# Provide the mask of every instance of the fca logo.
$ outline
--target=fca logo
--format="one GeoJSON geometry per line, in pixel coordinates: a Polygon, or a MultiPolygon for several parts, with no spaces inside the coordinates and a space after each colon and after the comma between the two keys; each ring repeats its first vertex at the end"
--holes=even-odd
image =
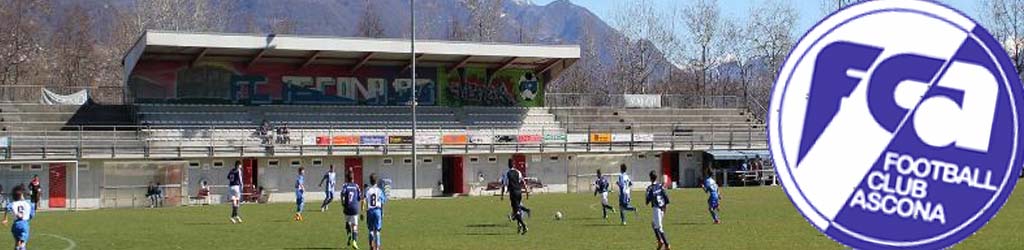
{"type": "MultiPolygon", "coordinates": [[[[927,57],[915,54],[897,54],[881,58],[883,48],[848,42],[833,42],[820,51],[815,63],[809,95],[806,118],[798,154],[798,161],[802,161],[806,154],[843,105],[860,105],[843,102],[856,90],[859,84],[866,84],[867,106],[875,122],[887,131],[895,133],[912,119],[912,127],[922,142],[934,147],[943,147],[954,145],[958,148],[987,153],[999,88],[995,75],[983,66],[967,61],[927,57]]],[[[974,43],[964,43],[963,47],[978,46],[974,43]]]]}

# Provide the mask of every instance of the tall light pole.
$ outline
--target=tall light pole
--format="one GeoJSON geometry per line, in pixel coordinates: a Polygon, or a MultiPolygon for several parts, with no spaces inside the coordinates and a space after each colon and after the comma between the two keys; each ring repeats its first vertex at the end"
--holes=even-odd
{"type": "Polygon", "coordinates": [[[410,0],[410,22],[411,38],[410,42],[411,50],[411,80],[412,84],[411,99],[412,125],[412,195],[413,199],[417,198],[417,167],[418,163],[417,156],[417,142],[416,138],[417,124],[416,109],[418,104],[417,101],[417,94],[416,87],[417,89],[416,74],[416,60],[415,39],[416,35],[415,22],[415,8],[414,6],[415,0],[410,0]]]}

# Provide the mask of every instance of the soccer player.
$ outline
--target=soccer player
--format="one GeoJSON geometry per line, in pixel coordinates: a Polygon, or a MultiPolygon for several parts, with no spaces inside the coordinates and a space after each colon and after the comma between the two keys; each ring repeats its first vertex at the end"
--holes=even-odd
{"type": "Polygon", "coordinates": [[[304,221],[302,214],[301,214],[304,208],[304,190],[305,192],[304,183],[304,167],[299,167],[297,171],[298,171],[295,184],[296,206],[296,212],[294,218],[295,221],[304,221]]]}
{"type": "Polygon", "coordinates": [[[509,159],[508,164],[509,169],[502,178],[503,184],[501,193],[503,198],[507,186],[513,218],[518,224],[517,232],[523,236],[529,230],[526,224],[523,220],[523,212],[528,213],[528,209],[524,209],[521,203],[522,197],[522,189],[525,184],[525,182],[520,171],[519,171],[513,167],[513,163],[511,159],[509,159]]]}
{"type": "MultiPolygon", "coordinates": [[[[502,186],[502,200],[504,196],[505,189],[508,184],[508,179],[509,173],[507,172],[514,170],[514,164],[512,159],[508,159],[508,165],[509,169],[505,174],[500,177],[500,179],[502,186]]],[[[528,217],[530,216],[531,210],[521,203],[523,202],[520,199],[519,208],[523,213],[523,216],[528,217]]],[[[517,170],[519,178],[523,178],[521,186],[524,190],[527,186],[525,179],[522,175],[522,173],[517,170]]],[[[511,212],[508,217],[509,221],[514,221],[515,214],[511,212]]]]}
{"type": "Polygon", "coordinates": [[[717,184],[712,175],[708,173],[702,185],[705,192],[709,195],[708,200],[708,210],[712,217],[714,224],[721,224],[720,219],[718,214],[719,210],[719,205],[720,197],[717,184]]]}
{"type": "Polygon", "coordinates": [[[327,210],[330,203],[333,201],[336,184],[336,175],[333,164],[329,166],[329,170],[324,174],[318,186],[323,187],[326,181],[326,186],[324,189],[325,194],[325,198],[321,206],[321,213],[327,210]]]}
{"type": "Polygon", "coordinates": [[[235,162],[235,168],[230,169],[227,177],[229,182],[229,195],[232,202],[232,206],[231,221],[233,224],[242,222],[239,213],[239,209],[241,201],[241,188],[243,184],[242,177],[242,164],[239,160],[235,162]]]}
{"type": "Polygon", "coordinates": [[[347,171],[345,178],[346,183],[344,183],[341,189],[341,193],[344,206],[343,213],[346,219],[346,230],[348,235],[347,244],[353,248],[358,249],[357,239],[358,237],[358,231],[359,211],[362,207],[361,202],[361,194],[359,186],[354,181],[354,175],[352,171],[347,171]]]}
{"type": "Polygon", "coordinates": [[[370,250],[376,250],[380,249],[381,239],[380,232],[382,228],[383,209],[383,205],[387,202],[387,198],[381,188],[379,188],[376,174],[371,174],[369,177],[370,186],[365,193],[365,198],[367,206],[367,223],[368,229],[370,250]]]}
{"type": "Polygon", "coordinates": [[[24,185],[17,185],[12,192],[14,201],[9,203],[5,209],[3,219],[0,223],[6,226],[8,223],[8,214],[12,214],[15,220],[12,225],[11,232],[15,243],[14,250],[23,250],[27,249],[27,243],[29,239],[30,233],[29,221],[35,216],[35,209],[33,208],[33,204],[25,200],[26,197],[24,185]]]}
{"type": "Polygon", "coordinates": [[[658,245],[657,249],[671,249],[662,225],[662,220],[669,203],[669,199],[661,183],[657,183],[657,176],[656,172],[652,170],[649,175],[652,184],[646,188],[646,204],[652,206],[653,210],[652,226],[658,245]]]}
{"type": "Polygon", "coordinates": [[[620,164],[620,175],[617,182],[620,191],[619,198],[620,214],[621,224],[626,226],[626,218],[625,211],[632,211],[636,212],[636,208],[631,205],[630,190],[633,185],[629,176],[626,172],[628,167],[624,164],[620,164]]]}
{"type": "Polygon", "coordinates": [[[614,212],[613,207],[609,204],[608,199],[608,194],[610,190],[610,184],[606,177],[602,173],[600,169],[597,169],[596,173],[597,175],[597,179],[595,182],[595,189],[594,196],[600,194],[602,207],[603,218],[606,219],[608,218],[607,213],[610,210],[614,212]]]}

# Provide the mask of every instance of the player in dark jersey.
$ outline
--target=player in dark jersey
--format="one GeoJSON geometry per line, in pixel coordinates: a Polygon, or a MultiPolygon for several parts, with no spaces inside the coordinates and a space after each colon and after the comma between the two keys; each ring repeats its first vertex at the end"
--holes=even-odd
{"type": "Polygon", "coordinates": [[[651,205],[653,209],[652,228],[656,237],[658,245],[658,249],[671,249],[662,225],[662,220],[669,203],[669,199],[661,183],[657,183],[657,175],[655,171],[650,171],[649,176],[652,184],[646,188],[646,204],[651,205]]]}
{"type": "Polygon", "coordinates": [[[602,173],[600,169],[597,169],[596,174],[597,174],[597,178],[595,182],[595,188],[594,195],[601,195],[601,201],[603,217],[604,219],[608,219],[608,212],[610,209],[613,213],[614,211],[613,207],[609,204],[608,199],[608,195],[610,191],[610,184],[608,180],[602,173]]]}
{"type": "Polygon", "coordinates": [[[525,181],[522,176],[522,173],[513,167],[511,158],[509,161],[509,169],[503,178],[505,185],[502,186],[502,196],[503,196],[507,188],[509,195],[513,219],[517,222],[518,226],[517,232],[524,236],[528,229],[526,224],[523,220],[523,208],[521,204],[522,198],[522,190],[525,185],[525,181]]]}
{"type": "Polygon", "coordinates": [[[346,230],[349,236],[346,244],[358,250],[358,245],[357,241],[358,237],[358,229],[359,213],[362,207],[361,200],[361,194],[359,186],[354,181],[354,175],[352,171],[347,171],[345,178],[345,182],[341,189],[341,194],[343,201],[344,208],[343,211],[346,221],[346,230]]]}
{"type": "Polygon", "coordinates": [[[231,223],[241,223],[242,221],[239,214],[239,210],[241,201],[241,188],[243,184],[242,177],[242,164],[239,160],[235,162],[235,168],[230,169],[227,177],[229,184],[229,193],[232,204],[231,223]]]}

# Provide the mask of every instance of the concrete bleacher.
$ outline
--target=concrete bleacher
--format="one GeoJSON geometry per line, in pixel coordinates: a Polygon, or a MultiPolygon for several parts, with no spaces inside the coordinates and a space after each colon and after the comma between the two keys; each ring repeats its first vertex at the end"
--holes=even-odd
{"type": "Polygon", "coordinates": [[[766,137],[764,124],[752,116],[746,109],[734,108],[695,108],[691,109],[669,108],[639,108],[591,107],[552,108],[551,112],[569,133],[605,132],[610,133],[649,133],[654,135],[656,141],[666,141],[670,140],[683,141],[712,142],[756,141],[764,141],[766,137]]]}
{"type": "MultiPolygon", "coordinates": [[[[286,125],[290,127],[325,127],[396,128],[408,127],[412,124],[410,107],[403,106],[337,106],[315,105],[265,105],[261,106],[181,104],[139,104],[137,109],[141,125],[210,126],[235,125],[242,126],[255,126],[265,120],[275,126],[286,125]]],[[[468,107],[460,108],[429,106],[417,107],[417,125],[426,128],[450,129],[455,128],[480,127],[505,129],[512,128],[525,128],[556,127],[560,125],[547,108],[493,107],[468,107]]]]}

